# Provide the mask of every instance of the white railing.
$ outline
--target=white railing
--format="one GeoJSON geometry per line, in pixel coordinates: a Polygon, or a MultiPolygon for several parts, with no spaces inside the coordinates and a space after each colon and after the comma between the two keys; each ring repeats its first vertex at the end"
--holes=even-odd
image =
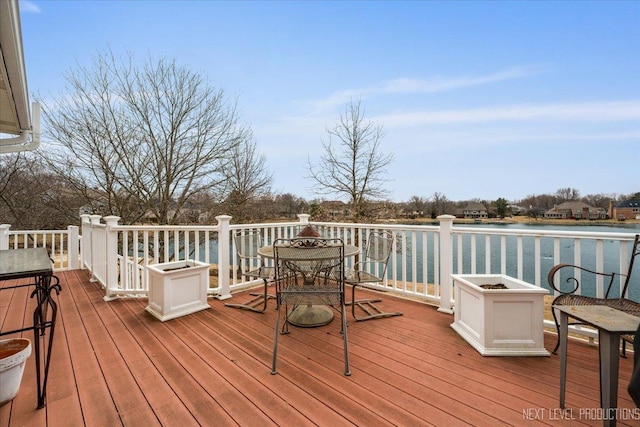
{"type": "Polygon", "coordinates": [[[107,240],[107,229],[106,225],[100,223],[101,215],[90,215],[83,219],[82,227],[83,237],[83,261],[85,266],[92,274],[91,280],[96,281],[104,285],[107,279],[108,252],[106,244],[107,240]]]}
{"type": "MultiPolygon", "coordinates": [[[[107,247],[107,275],[105,280],[100,282],[106,287],[106,300],[119,296],[137,296],[146,295],[148,291],[147,265],[190,259],[210,263],[214,269],[221,264],[218,254],[219,241],[218,236],[218,226],[129,226],[117,225],[118,217],[105,217],[107,234],[105,246],[107,247]]],[[[215,279],[209,286],[209,294],[220,294],[220,287],[215,285],[215,279]]]]}
{"type": "MultiPolygon", "coordinates": [[[[455,262],[454,271],[473,274],[482,273],[495,273],[506,274],[539,286],[547,287],[547,274],[554,265],[561,263],[579,265],[595,271],[626,273],[629,264],[630,250],[634,237],[634,233],[535,230],[515,229],[508,230],[464,227],[454,227],[454,240],[455,252],[453,256],[455,262]]],[[[605,292],[603,280],[601,276],[595,283],[587,283],[586,290],[592,288],[592,296],[603,297],[605,292]]],[[[620,296],[623,278],[618,277],[614,285],[614,296],[620,296]]],[[[634,289],[632,297],[640,297],[639,289],[634,289]]],[[[640,277],[640,273],[636,270],[633,277],[640,277]]]]}
{"type": "Polygon", "coordinates": [[[65,230],[28,230],[10,231],[10,224],[0,224],[0,250],[5,249],[33,248],[42,247],[46,247],[54,264],[54,271],[77,269],[81,264],[79,231],[77,226],[70,226],[65,230]]]}
{"type": "MultiPolygon", "coordinates": [[[[451,274],[506,274],[547,289],[547,274],[553,265],[561,262],[579,265],[593,270],[626,273],[634,233],[597,232],[453,226],[453,216],[445,215],[438,218],[439,225],[359,224],[351,223],[311,222],[324,237],[341,237],[348,244],[364,248],[367,234],[372,230],[385,229],[395,233],[394,254],[390,259],[385,281],[369,287],[439,305],[439,311],[451,313],[454,307],[451,274]]],[[[118,225],[119,218],[82,215],[82,246],[78,247],[77,227],[71,227],[66,231],[9,231],[9,225],[0,226],[0,248],[19,247],[26,244],[50,244],[60,259],[64,259],[65,248],[69,259],[81,259],[83,267],[91,271],[93,280],[98,281],[105,289],[105,299],[127,296],[146,296],[148,292],[146,266],[153,263],[192,259],[212,264],[208,293],[220,299],[231,298],[234,291],[259,284],[242,276],[231,234],[244,230],[255,229],[262,233],[264,244],[269,245],[278,238],[294,237],[304,225],[309,224],[309,215],[301,214],[298,221],[282,223],[247,224],[230,224],[231,216],[219,216],[215,226],[140,226],[118,225]]],[[[604,296],[604,284],[600,280],[593,283],[583,283],[585,293],[594,296],[604,296]]],[[[629,298],[640,301],[640,289],[631,287],[629,298]]],[[[61,262],[60,268],[77,268],[78,264],[61,262]]],[[[617,282],[613,291],[619,294],[621,283],[617,282]]],[[[349,267],[354,262],[353,258],[346,261],[349,267]]],[[[634,283],[640,275],[636,268],[634,283]]]]}

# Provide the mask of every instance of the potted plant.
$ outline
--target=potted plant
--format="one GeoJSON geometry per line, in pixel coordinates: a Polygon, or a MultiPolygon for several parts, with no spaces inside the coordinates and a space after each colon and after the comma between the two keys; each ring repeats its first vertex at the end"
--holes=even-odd
{"type": "Polygon", "coordinates": [[[19,390],[26,362],[31,353],[31,345],[30,340],[23,338],[0,340],[0,407],[14,399],[19,390]]]}

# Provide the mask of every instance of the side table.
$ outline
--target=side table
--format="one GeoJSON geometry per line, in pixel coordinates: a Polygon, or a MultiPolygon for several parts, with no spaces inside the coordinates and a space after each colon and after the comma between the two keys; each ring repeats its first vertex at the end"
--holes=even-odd
{"type": "Polygon", "coordinates": [[[609,307],[593,305],[594,306],[558,306],[552,307],[560,312],[560,408],[565,408],[566,371],[568,328],[568,317],[573,318],[597,329],[598,334],[600,377],[600,400],[603,411],[603,421],[605,426],[616,426],[616,416],[619,367],[620,335],[634,333],[640,323],[640,318],[609,307]]]}
{"type": "Polygon", "coordinates": [[[36,287],[31,294],[31,298],[36,297],[36,305],[33,316],[33,325],[9,331],[0,331],[0,336],[32,330],[34,335],[34,346],[36,362],[37,400],[38,410],[46,405],[46,391],[57,313],[57,305],[51,295],[54,290],[58,295],[61,290],[58,278],[53,275],[52,262],[45,247],[33,248],[0,250],[0,281],[25,278],[33,278],[34,282],[20,285],[1,287],[0,291],[22,287],[36,287]]]}

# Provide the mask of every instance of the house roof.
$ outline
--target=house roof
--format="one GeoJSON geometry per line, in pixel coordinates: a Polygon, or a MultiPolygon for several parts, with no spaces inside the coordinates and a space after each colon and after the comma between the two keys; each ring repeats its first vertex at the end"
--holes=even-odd
{"type": "Polygon", "coordinates": [[[575,201],[568,201],[556,206],[553,208],[546,211],[547,213],[560,212],[565,212],[570,211],[573,213],[577,213],[582,212],[585,208],[589,210],[589,212],[597,212],[602,210],[591,206],[583,202],[575,201]]]}
{"type": "Polygon", "coordinates": [[[486,210],[486,208],[482,203],[476,202],[471,202],[467,204],[467,206],[463,209],[466,210],[478,210],[482,211],[486,210]]]}
{"type": "Polygon", "coordinates": [[[33,120],[30,112],[25,62],[23,52],[22,36],[18,0],[2,0],[0,4],[0,135],[0,153],[33,150],[39,145],[39,106],[34,103],[33,120]]]}
{"type": "Polygon", "coordinates": [[[623,201],[616,205],[617,208],[639,208],[640,206],[640,199],[628,199],[630,200],[623,201]]]}

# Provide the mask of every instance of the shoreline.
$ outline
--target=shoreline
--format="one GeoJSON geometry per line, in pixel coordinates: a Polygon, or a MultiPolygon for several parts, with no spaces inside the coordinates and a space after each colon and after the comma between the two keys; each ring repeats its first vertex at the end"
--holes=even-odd
{"type": "MultiPolygon", "coordinates": [[[[573,226],[621,226],[630,225],[634,226],[640,224],[640,220],[633,219],[622,221],[613,219],[601,220],[586,220],[564,219],[551,219],[523,217],[517,216],[512,218],[500,219],[493,218],[473,219],[455,218],[453,224],[491,224],[506,225],[513,224],[536,225],[550,225],[573,226]]],[[[430,224],[438,224],[438,221],[430,218],[418,218],[409,220],[396,219],[389,222],[411,225],[430,224]]]]}

